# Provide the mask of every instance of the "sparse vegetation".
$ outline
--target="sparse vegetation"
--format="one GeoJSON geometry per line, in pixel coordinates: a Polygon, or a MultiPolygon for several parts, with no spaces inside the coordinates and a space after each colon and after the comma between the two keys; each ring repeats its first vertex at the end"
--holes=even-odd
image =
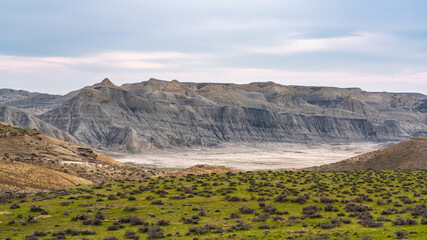
{"type": "Polygon", "coordinates": [[[88,185],[45,193],[40,193],[6,202],[0,206],[0,235],[6,239],[284,239],[382,239],[388,237],[402,239],[422,239],[427,233],[425,226],[427,222],[427,192],[425,188],[427,181],[427,172],[421,170],[407,171],[298,172],[253,172],[162,177],[132,181],[121,181],[88,185]],[[129,201],[130,196],[136,199],[129,201]]]}

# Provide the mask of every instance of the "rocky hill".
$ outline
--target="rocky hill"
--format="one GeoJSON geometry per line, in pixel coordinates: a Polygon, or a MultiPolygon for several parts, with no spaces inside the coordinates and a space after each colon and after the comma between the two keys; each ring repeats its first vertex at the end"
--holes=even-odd
{"type": "MultiPolygon", "coordinates": [[[[271,82],[265,82],[245,84],[195,83],[185,83],[174,80],[169,82],[153,79],[137,83],[116,86],[106,78],[100,83],[80,89],[63,96],[34,95],[10,101],[5,101],[5,105],[16,108],[72,136],[81,144],[102,150],[131,153],[139,153],[156,149],[189,146],[213,146],[226,142],[262,142],[335,143],[365,141],[399,141],[415,136],[427,134],[427,96],[420,94],[414,94],[366,92],[356,88],[347,89],[328,87],[285,86],[271,82]]],[[[15,120],[12,124],[23,125],[15,120]]],[[[6,119],[0,114],[0,119],[6,119]]],[[[11,123],[13,118],[8,118],[11,123]]]]}
{"type": "Polygon", "coordinates": [[[34,129],[26,129],[17,127],[4,123],[0,123],[0,189],[9,189],[13,188],[26,189],[56,189],[93,182],[107,181],[129,179],[141,179],[145,177],[157,175],[156,171],[133,166],[117,162],[88,148],[82,147],[68,142],[62,141],[49,137],[34,129]]]}
{"type": "Polygon", "coordinates": [[[427,170],[427,136],[423,136],[421,137],[415,137],[383,149],[363,154],[343,161],[331,164],[310,168],[310,170],[330,171],[361,170],[387,170],[410,169],[420,169],[427,170]]]}

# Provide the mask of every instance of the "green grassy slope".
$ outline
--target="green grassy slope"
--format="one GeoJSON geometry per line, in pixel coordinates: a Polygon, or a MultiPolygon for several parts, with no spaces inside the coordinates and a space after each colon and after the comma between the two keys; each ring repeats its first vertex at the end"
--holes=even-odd
{"type": "Polygon", "coordinates": [[[125,239],[126,231],[134,231],[135,235],[128,233],[128,237],[143,239],[155,236],[154,230],[160,228],[165,239],[327,239],[371,239],[397,239],[396,231],[405,232],[410,239],[424,239],[427,235],[427,187],[427,171],[371,171],[349,172],[253,172],[219,175],[215,174],[195,176],[171,177],[88,185],[20,199],[0,206],[0,234],[3,238],[22,239],[31,234],[40,235],[38,239],[56,238],[75,239],[103,239],[114,236],[118,239],[125,239]],[[245,214],[244,207],[251,212],[245,214]]]}

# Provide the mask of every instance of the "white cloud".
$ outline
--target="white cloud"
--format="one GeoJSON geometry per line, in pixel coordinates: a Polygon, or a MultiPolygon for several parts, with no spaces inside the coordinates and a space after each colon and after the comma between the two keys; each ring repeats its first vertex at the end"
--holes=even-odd
{"type": "Polygon", "coordinates": [[[210,56],[206,54],[187,54],[176,52],[105,52],[103,53],[78,57],[41,57],[19,56],[0,55],[0,70],[3,71],[15,72],[30,71],[31,69],[63,67],[80,67],[84,65],[89,69],[91,65],[99,67],[100,66],[107,68],[154,69],[167,68],[169,66],[162,62],[173,61],[180,61],[184,62],[189,61],[195,61],[195,58],[200,59],[206,59],[210,56]]]}
{"type": "Polygon", "coordinates": [[[296,53],[313,52],[334,52],[357,53],[372,55],[381,55],[386,56],[397,55],[401,55],[408,52],[411,47],[401,42],[395,37],[388,35],[369,32],[355,32],[350,35],[326,38],[297,38],[290,36],[286,36],[279,44],[266,46],[253,46],[245,47],[246,51],[257,53],[277,55],[283,55],[296,53]]]}

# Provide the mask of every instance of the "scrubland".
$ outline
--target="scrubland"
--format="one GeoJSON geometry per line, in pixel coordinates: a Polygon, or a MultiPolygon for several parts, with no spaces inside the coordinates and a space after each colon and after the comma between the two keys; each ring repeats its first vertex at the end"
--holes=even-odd
{"type": "Polygon", "coordinates": [[[277,172],[269,171],[195,175],[149,178],[137,181],[122,181],[91,184],[47,193],[41,193],[8,202],[0,206],[0,235],[6,239],[186,239],[384,239],[424,239],[427,234],[427,172],[422,170],[406,171],[367,171],[325,172],[291,171],[277,172]]]}

